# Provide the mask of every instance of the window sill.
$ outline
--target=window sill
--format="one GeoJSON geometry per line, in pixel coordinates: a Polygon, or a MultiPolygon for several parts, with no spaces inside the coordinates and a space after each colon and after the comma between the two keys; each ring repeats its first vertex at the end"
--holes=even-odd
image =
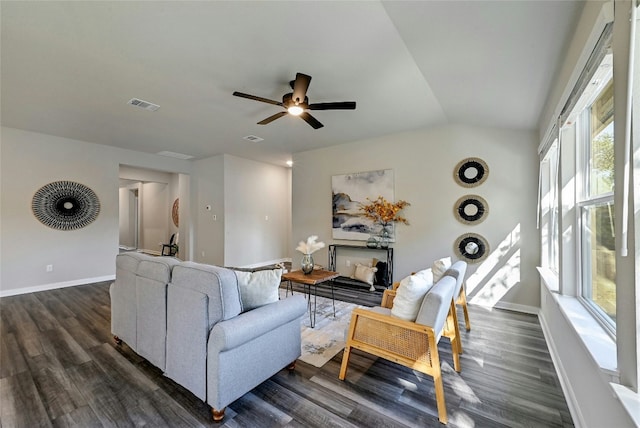
{"type": "Polygon", "coordinates": [[[537,267],[538,271],[543,282],[550,292],[567,322],[572,327],[579,338],[585,349],[611,383],[619,383],[619,374],[617,368],[617,347],[615,342],[587,309],[574,296],[565,296],[558,293],[559,287],[557,275],[547,268],[537,267]]]}
{"type": "Polygon", "coordinates": [[[609,383],[614,392],[616,396],[620,401],[629,415],[636,425],[636,426],[640,426],[640,394],[637,393],[622,385],[615,383],[609,383]]]}

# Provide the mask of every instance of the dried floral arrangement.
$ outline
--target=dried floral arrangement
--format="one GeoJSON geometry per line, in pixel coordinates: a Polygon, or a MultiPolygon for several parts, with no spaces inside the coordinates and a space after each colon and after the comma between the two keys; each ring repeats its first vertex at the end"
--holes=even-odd
{"type": "Polygon", "coordinates": [[[410,205],[407,201],[401,200],[394,203],[389,202],[384,197],[380,196],[376,200],[366,199],[370,202],[367,204],[361,204],[360,210],[366,218],[383,225],[386,225],[397,222],[405,224],[410,224],[406,218],[399,215],[401,210],[410,205]]]}
{"type": "Polygon", "coordinates": [[[313,235],[308,237],[306,242],[300,241],[296,249],[303,254],[311,254],[320,249],[325,247],[325,242],[317,242],[318,236],[313,235]]]}

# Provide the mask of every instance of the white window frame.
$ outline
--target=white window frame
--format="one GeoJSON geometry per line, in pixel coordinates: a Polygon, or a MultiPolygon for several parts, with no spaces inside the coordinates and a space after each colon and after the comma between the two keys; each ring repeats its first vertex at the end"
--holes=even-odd
{"type": "Polygon", "coordinates": [[[541,209],[541,219],[540,230],[542,243],[541,266],[550,270],[557,278],[560,270],[559,253],[560,249],[559,224],[560,207],[559,204],[559,154],[558,139],[556,138],[545,153],[540,163],[541,209]]]}
{"type": "Polygon", "coordinates": [[[577,239],[576,276],[578,283],[577,298],[605,330],[615,339],[616,331],[616,322],[598,305],[591,299],[593,282],[586,277],[591,271],[591,260],[590,247],[585,240],[585,228],[587,227],[586,208],[595,207],[605,204],[609,204],[615,207],[614,200],[614,192],[610,192],[593,196],[588,194],[590,175],[589,167],[591,143],[590,126],[590,108],[592,104],[606,86],[610,75],[606,82],[578,103],[580,111],[577,116],[575,125],[576,129],[576,153],[577,157],[576,186],[577,193],[576,208],[577,239]],[[589,246],[589,254],[586,253],[589,246]]]}

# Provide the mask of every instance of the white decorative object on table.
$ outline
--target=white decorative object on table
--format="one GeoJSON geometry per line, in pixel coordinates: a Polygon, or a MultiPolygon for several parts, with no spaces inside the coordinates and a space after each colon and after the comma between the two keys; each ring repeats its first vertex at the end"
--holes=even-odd
{"type": "Polygon", "coordinates": [[[306,242],[300,241],[296,249],[303,254],[303,258],[301,264],[301,268],[304,273],[308,274],[312,272],[314,267],[314,262],[311,254],[320,249],[325,247],[325,242],[316,242],[319,236],[313,235],[307,238],[306,242]]]}

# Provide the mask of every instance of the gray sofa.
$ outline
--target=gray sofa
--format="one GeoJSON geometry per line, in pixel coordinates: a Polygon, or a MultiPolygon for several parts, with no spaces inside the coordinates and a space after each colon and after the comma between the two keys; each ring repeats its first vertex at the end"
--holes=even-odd
{"type": "Polygon", "coordinates": [[[232,269],[181,261],[168,257],[154,257],[136,253],[124,253],[116,256],[116,280],[111,286],[112,331],[117,343],[125,342],[137,353],[162,370],[164,374],[184,387],[211,406],[214,420],[222,420],[226,406],[287,366],[291,368],[301,353],[300,319],[306,311],[307,302],[300,294],[247,311],[243,311],[237,279],[232,269]]]}

